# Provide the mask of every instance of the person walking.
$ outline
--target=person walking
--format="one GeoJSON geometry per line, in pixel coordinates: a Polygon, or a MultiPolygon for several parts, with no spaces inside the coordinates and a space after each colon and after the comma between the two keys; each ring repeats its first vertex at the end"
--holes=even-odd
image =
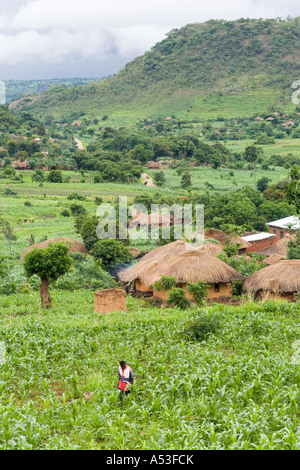
{"type": "Polygon", "coordinates": [[[132,385],[134,380],[134,378],[132,370],[127,364],[126,366],[126,362],[122,360],[119,364],[120,364],[118,373],[119,379],[118,388],[121,392],[120,395],[121,403],[125,392],[126,397],[130,392],[130,385],[132,385]]]}

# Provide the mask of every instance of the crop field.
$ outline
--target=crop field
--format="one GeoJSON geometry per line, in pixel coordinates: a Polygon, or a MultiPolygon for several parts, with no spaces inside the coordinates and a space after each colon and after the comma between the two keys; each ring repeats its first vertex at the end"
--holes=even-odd
{"type": "Polygon", "coordinates": [[[201,342],[194,342],[183,332],[197,312],[172,309],[165,310],[151,306],[145,302],[128,297],[128,312],[99,316],[93,312],[93,293],[89,291],[63,292],[52,290],[53,308],[49,311],[40,310],[38,292],[30,290],[26,293],[0,297],[0,340],[6,345],[6,361],[0,368],[0,449],[229,449],[300,449],[299,415],[300,409],[300,368],[291,361],[292,343],[300,337],[300,305],[283,302],[248,303],[238,307],[215,305],[202,311],[217,318],[222,324],[217,332],[208,336],[201,342]],[[118,361],[124,358],[134,371],[135,379],[131,395],[125,398],[121,409],[117,388],[118,361]]]}
{"type": "MultiPolygon", "coordinates": [[[[197,191],[206,191],[209,187],[212,192],[228,192],[243,188],[244,186],[248,185],[253,187],[255,181],[263,177],[267,177],[271,180],[270,184],[276,183],[288,176],[288,170],[280,167],[276,167],[272,170],[257,170],[255,176],[253,171],[243,170],[232,170],[223,168],[221,171],[213,169],[209,167],[197,167],[195,168],[191,168],[190,172],[192,181],[192,190],[197,191]]],[[[178,174],[176,170],[169,169],[165,171],[166,181],[164,185],[172,190],[180,191],[180,183],[182,175],[178,174]]],[[[149,175],[154,179],[156,170],[148,170],[149,175]]]]}

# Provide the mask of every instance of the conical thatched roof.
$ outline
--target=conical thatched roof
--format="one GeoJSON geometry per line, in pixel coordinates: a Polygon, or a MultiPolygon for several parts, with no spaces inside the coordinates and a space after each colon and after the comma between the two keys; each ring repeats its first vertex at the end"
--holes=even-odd
{"type": "Polygon", "coordinates": [[[121,281],[126,283],[131,282],[138,279],[144,279],[142,278],[154,269],[152,268],[158,268],[159,264],[168,262],[173,261],[176,255],[170,254],[166,254],[160,259],[156,258],[152,258],[145,260],[141,260],[136,264],[130,268],[124,269],[118,273],[118,276],[121,281]]]}
{"type": "Polygon", "coordinates": [[[191,244],[187,243],[183,240],[177,240],[177,241],[169,243],[165,245],[159,247],[151,251],[145,255],[141,258],[141,262],[149,259],[156,258],[160,259],[166,254],[171,254],[178,255],[185,251],[189,250],[193,250],[194,248],[191,244]]]}
{"type": "Polygon", "coordinates": [[[43,249],[48,247],[50,243],[54,244],[52,243],[62,242],[70,245],[70,252],[78,252],[87,255],[88,253],[83,243],[77,241],[66,237],[61,237],[63,238],[57,238],[46,240],[36,244],[30,246],[26,249],[25,249],[21,255],[21,260],[23,260],[24,256],[35,248],[39,248],[43,249]]]}
{"type": "Polygon", "coordinates": [[[160,279],[162,275],[171,276],[175,276],[178,284],[179,283],[187,284],[185,283],[196,282],[201,280],[210,283],[225,283],[238,280],[242,281],[244,278],[234,269],[219,259],[210,256],[198,250],[190,250],[182,253],[178,256],[175,256],[173,260],[165,259],[141,275],[141,279],[146,286],[151,286],[160,279]]]}
{"type": "Polygon", "coordinates": [[[287,259],[288,245],[289,241],[296,239],[294,235],[287,234],[285,237],[279,240],[274,244],[258,252],[258,254],[262,254],[265,255],[270,256],[274,254],[282,256],[287,259]]]}
{"type": "Polygon", "coordinates": [[[197,249],[210,256],[216,256],[222,253],[224,248],[222,244],[219,242],[206,242],[197,249]]]}
{"type": "Polygon", "coordinates": [[[284,260],[261,269],[247,278],[244,283],[243,288],[244,291],[257,293],[260,292],[269,292],[274,294],[278,294],[300,292],[300,260],[284,260]]]}
{"type": "Polygon", "coordinates": [[[271,265],[283,260],[284,260],[284,257],[280,255],[274,254],[272,255],[271,255],[267,258],[263,260],[263,263],[265,263],[269,265],[271,265]]]}

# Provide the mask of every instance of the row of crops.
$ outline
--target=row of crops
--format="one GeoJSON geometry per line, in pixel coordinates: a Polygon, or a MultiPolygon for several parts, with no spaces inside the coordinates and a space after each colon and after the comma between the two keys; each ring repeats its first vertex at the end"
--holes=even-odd
{"type": "Polygon", "coordinates": [[[175,309],[162,310],[128,297],[128,313],[99,316],[93,313],[93,293],[87,291],[65,292],[52,291],[53,309],[49,312],[40,310],[38,293],[30,292],[22,295],[0,296],[0,340],[6,345],[6,361],[0,368],[0,449],[267,449],[300,449],[299,413],[300,409],[300,367],[291,360],[293,342],[300,338],[300,305],[283,302],[271,302],[234,307],[215,305],[207,310],[208,314],[217,317],[221,326],[215,333],[209,335],[201,342],[194,342],[183,333],[188,323],[194,319],[194,312],[180,312],[175,309]],[[126,359],[135,373],[135,383],[130,396],[125,400],[121,409],[117,389],[118,360],[126,359]]]}

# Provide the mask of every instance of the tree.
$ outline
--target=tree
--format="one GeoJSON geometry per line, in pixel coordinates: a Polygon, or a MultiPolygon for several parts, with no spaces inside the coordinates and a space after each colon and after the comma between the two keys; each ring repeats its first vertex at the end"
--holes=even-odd
{"type": "Polygon", "coordinates": [[[69,247],[63,243],[59,242],[54,244],[50,244],[46,249],[36,248],[25,255],[24,260],[24,268],[27,276],[30,277],[34,275],[40,276],[41,282],[40,287],[41,303],[43,308],[47,308],[51,307],[51,301],[48,288],[50,282],[57,279],[69,271],[72,265],[72,260],[69,254],[69,247]]]}
{"type": "Polygon", "coordinates": [[[300,231],[299,229],[296,235],[296,239],[289,242],[288,243],[288,259],[300,259],[300,231]]]}
{"type": "Polygon", "coordinates": [[[166,179],[163,171],[158,171],[160,172],[155,173],[154,180],[156,185],[158,186],[162,186],[164,184],[166,179]]]}
{"type": "Polygon", "coordinates": [[[245,155],[245,159],[249,162],[252,163],[254,170],[254,186],[255,188],[256,178],[256,162],[258,158],[260,153],[261,153],[260,149],[253,145],[249,145],[251,146],[246,147],[244,157],[245,155]]]}
{"type": "Polygon", "coordinates": [[[132,261],[132,256],[128,248],[121,242],[117,240],[111,239],[107,239],[103,240],[99,240],[97,243],[95,243],[91,251],[91,255],[96,259],[94,260],[100,261],[103,268],[111,273],[117,271],[121,266],[126,264],[132,261]]]}
{"type": "Polygon", "coordinates": [[[9,245],[10,255],[12,255],[12,242],[15,241],[16,241],[17,237],[14,232],[14,230],[13,228],[8,221],[1,221],[1,230],[4,235],[5,239],[7,240],[9,245]]]}
{"type": "Polygon", "coordinates": [[[269,185],[270,179],[266,177],[261,177],[257,182],[257,190],[261,192],[263,192],[268,189],[269,185]]]}
{"type": "Polygon", "coordinates": [[[47,180],[48,182],[57,183],[62,183],[63,179],[62,174],[62,172],[58,170],[52,170],[48,175],[47,180]]]}
{"type": "Polygon", "coordinates": [[[191,181],[191,177],[189,172],[185,172],[182,176],[180,186],[184,189],[186,189],[190,187],[192,183],[191,181]]]}

